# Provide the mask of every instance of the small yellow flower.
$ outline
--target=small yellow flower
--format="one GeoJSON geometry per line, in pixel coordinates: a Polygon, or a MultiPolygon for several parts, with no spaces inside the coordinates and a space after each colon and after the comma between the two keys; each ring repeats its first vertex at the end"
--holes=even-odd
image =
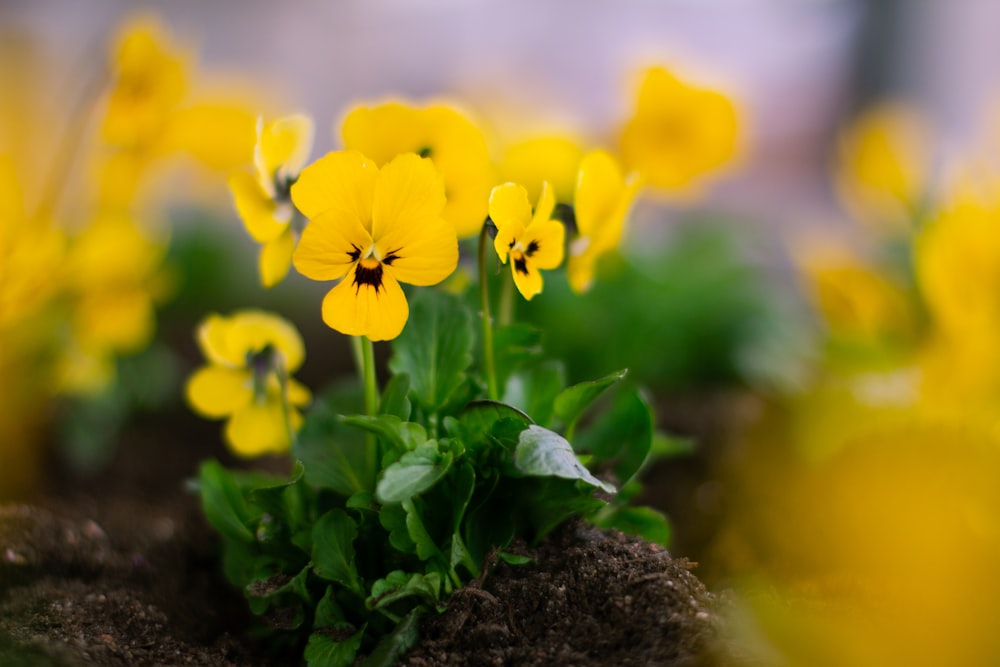
{"type": "Polygon", "coordinates": [[[282,452],[290,448],[290,435],[301,427],[302,417],[297,408],[306,405],[311,398],[308,389],[290,377],[304,361],[304,346],[296,329],[285,320],[270,313],[251,310],[238,312],[229,317],[212,314],[197,329],[198,344],[209,363],[191,375],[186,387],[187,400],[194,410],[208,418],[228,418],[225,430],[226,441],[234,453],[245,458],[282,452]]]}
{"type": "Polygon", "coordinates": [[[735,154],[739,125],[736,109],[730,99],[718,92],[688,85],[661,66],[647,70],[639,91],[635,112],[624,128],[620,142],[623,159],[629,170],[639,171],[651,186],[673,190],[683,189],[731,160],[735,154]]]}
{"type": "Polygon", "coordinates": [[[493,169],[485,139],[480,129],[462,113],[448,105],[436,104],[421,108],[399,102],[389,102],[376,106],[355,108],[347,114],[342,125],[342,136],[345,149],[359,151],[382,167],[399,154],[412,152],[431,159],[444,181],[447,199],[443,215],[454,227],[459,238],[471,237],[479,232],[486,217],[489,192],[494,182],[493,169]]]}
{"type": "Polygon", "coordinates": [[[571,243],[567,271],[570,287],[579,294],[589,289],[593,281],[596,265],[601,256],[617,247],[622,238],[626,218],[641,185],[638,175],[634,174],[624,177],[618,163],[612,155],[602,150],[596,150],[588,153],[581,161],[575,197],[575,220],[579,235],[571,243]]]}
{"type": "Polygon", "coordinates": [[[565,229],[562,223],[551,218],[555,203],[551,186],[544,182],[538,204],[533,213],[526,189],[512,182],[494,187],[489,198],[489,214],[498,230],[494,242],[494,247],[501,261],[506,264],[509,255],[514,282],[524,298],[529,300],[542,291],[543,282],[539,269],[555,269],[562,263],[564,252],[565,229]]]}
{"type": "Polygon", "coordinates": [[[305,168],[291,190],[292,201],[310,221],[292,258],[298,271],[315,280],[341,280],[325,297],[322,306],[323,321],[330,327],[348,335],[363,335],[372,340],[388,340],[400,335],[408,317],[408,304],[399,282],[424,286],[439,283],[453,272],[458,262],[458,246],[454,228],[443,216],[445,192],[441,178],[431,162],[412,153],[397,156],[381,169],[358,151],[331,152],[305,168]]]}
{"type": "Polygon", "coordinates": [[[929,159],[928,130],[925,122],[916,111],[898,103],[885,103],[863,114],[840,138],[838,160],[835,170],[835,184],[845,207],[862,221],[877,227],[899,230],[910,227],[927,183],[929,159]]]}
{"type": "Polygon", "coordinates": [[[290,189],[306,161],[313,141],[314,126],[311,118],[303,115],[292,115],[280,118],[265,125],[261,118],[257,126],[257,141],[254,152],[255,174],[236,172],[231,177],[229,183],[236,208],[248,231],[256,242],[263,244],[259,258],[259,270],[264,287],[272,287],[284,278],[291,264],[293,251],[298,239],[298,232],[293,221],[295,210],[290,199],[290,189]]]}

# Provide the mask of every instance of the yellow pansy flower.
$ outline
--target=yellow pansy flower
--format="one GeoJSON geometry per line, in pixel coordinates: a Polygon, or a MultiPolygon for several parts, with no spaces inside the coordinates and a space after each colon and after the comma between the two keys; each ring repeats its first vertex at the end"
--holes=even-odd
{"type": "Polygon", "coordinates": [[[579,294],[589,289],[593,281],[596,264],[601,256],[617,247],[623,235],[625,220],[641,185],[639,176],[634,173],[625,178],[616,159],[608,151],[594,150],[586,154],[581,161],[575,196],[575,219],[578,235],[571,243],[567,271],[570,287],[579,294]]]}
{"type": "Polygon", "coordinates": [[[399,154],[412,152],[431,159],[442,177],[447,195],[443,217],[453,224],[459,238],[471,237],[479,232],[486,217],[489,192],[494,183],[493,168],[484,136],[480,129],[457,109],[439,103],[422,108],[399,102],[389,102],[376,106],[361,106],[350,111],[344,119],[341,131],[345,149],[359,151],[382,167],[399,154]]]}
{"type": "Polygon", "coordinates": [[[298,231],[293,221],[296,212],[290,199],[290,189],[307,159],[313,142],[314,127],[311,117],[296,114],[280,118],[266,124],[259,118],[257,128],[257,140],[254,152],[255,174],[236,172],[231,177],[229,183],[236,208],[248,231],[256,242],[263,244],[259,257],[259,270],[264,287],[272,287],[284,278],[291,264],[293,251],[298,239],[298,231]]]}
{"type": "Polygon", "coordinates": [[[292,258],[298,271],[315,280],[341,280],[323,299],[322,318],[328,326],[347,335],[365,336],[374,341],[394,339],[402,330],[408,317],[408,304],[399,282],[424,286],[439,283],[453,272],[458,262],[458,246],[454,228],[443,216],[446,192],[441,178],[431,161],[412,153],[397,156],[382,168],[357,151],[331,152],[305,168],[291,190],[292,201],[310,221],[292,258]]]}
{"type": "Polygon", "coordinates": [[[296,329],[283,318],[261,311],[249,310],[235,313],[229,318],[214,314],[205,319],[196,331],[198,344],[209,363],[195,372],[186,384],[186,397],[193,409],[204,416],[212,418],[226,418],[225,439],[231,450],[239,456],[250,457],[282,452],[290,448],[290,435],[301,427],[302,417],[297,408],[306,405],[311,397],[308,389],[290,377],[304,362],[304,346],[296,329]]]}
{"type": "Polygon", "coordinates": [[[842,201],[849,211],[862,221],[878,227],[899,229],[909,227],[923,197],[928,175],[929,155],[928,139],[929,133],[925,122],[915,110],[898,103],[884,103],[862,115],[840,138],[837,164],[835,170],[835,183],[842,201]]]}
{"type": "Polygon", "coordinates": [[[541,194],[543,182],[547,182],[552,186],[556,202],[568,204],[572,201],[578,172],[584,150],[571,138],[560,136],[540,136],[520,141],[509,146],[505,151],[498,167],[499,183],[512,182],[524,185],[530,201],[537,201],[541,194]]]}
{"type": "Polygon", "coordinates": [[[512,182],[494,187],[489,197],[489,214],[498,230],[494,240],[494,247],[501,261],[506,264],[509,256],[514,283],[524,298],[529,300],[542,291],[543,281],[539,269],[556,269],[562,262],[564,254],[565,229],[562,223],[552,218],[555,201],[551,186],[544,182],[538,204],[533,213],[526,189],[512,182]]]}
{"type": "Polygon", "coordinates": [[[641,85],[634,114],[624,127],[620,140],[621,154],[628,169],[641,172],[651,186],[673,190],[680,190],[690,185],[697,179],[717,169],[732,159],[736,151],[739,122],[736,110],[731,100],[719,92],[689,85],[662,67],[654,67],[647,70],[641,85]]]}

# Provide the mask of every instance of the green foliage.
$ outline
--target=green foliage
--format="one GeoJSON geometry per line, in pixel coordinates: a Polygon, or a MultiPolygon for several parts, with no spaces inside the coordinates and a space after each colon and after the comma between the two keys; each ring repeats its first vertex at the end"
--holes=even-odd
{"type": "Polygon", "coordinates": [[[202,465],[199,482],[204,513],[223,538],[226,575],[244,592],[254,613],[266,618],[269,631],[292,639],[313,666],[392,664],[416,641],[419,615],[441,609],[448,594],[481,573],[491,552],[510,564],[528,562],[503,551],[516,536],[536,541],[571,516],[586,516],[602,525],[628,528],[663,541],[668,535],[666,522],[650,511],[630,507],[615,498],[616,485],[632,481],[650,457],[653,435],[651,411],[638,389],[621,383],[625,370],[567,387],[562,364],[541,358],[537,331],[521,325],[498,330],[495,348],[504,369],[504,401],[485,400],[482,381],[473,365],[472,313],[460,299],[427,290],[413,297],[407,329],[394,341],[390,368],[394,373],[382,392],[377,414],[362,415],[358,388],[332,390],[319,397],[307,414],[292,451],[298,462],[288,477],[229,471],[213,460],[202,465]],[[607,409],[597,408],[616,389],[607,409]]]}

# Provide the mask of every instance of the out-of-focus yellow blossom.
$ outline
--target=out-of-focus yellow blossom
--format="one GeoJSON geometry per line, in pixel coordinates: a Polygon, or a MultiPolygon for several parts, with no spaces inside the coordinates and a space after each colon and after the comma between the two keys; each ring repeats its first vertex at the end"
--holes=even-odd
{"type": "Polygon", "coordinates": [[[572,203],[580,164],[584,151],[577,143],[568,137],[554,136],[543,136],[529,139],[515,143],[507,148],[498,167],[499,183],[512,182],[524,185],[530,201],[537,201],[541,194],[543,182],[548,182],[552,187],[556,202],[567,204],[572,203]]]}
{"type": "Polygon", "coordinates": [[[51,299],[58,289],[60,272],[65,252],[65,235],[48,221],[32,221],[26,216],[21,189],[12,163],[6,156],[0,155],[0,332],[34,314],[51,299]]]}
{"type": "Polygon", "coordinates": [[[377,106],[361,106],[349,111],[342,124],[342,139],[346,149],[359,151],[381,167],[400,154],[412,152],[431,159],[443,178],[447,199],[443,215],[454,227],[459,238],[471,237],[480,231],[485,220],[490,189],[495,184],[493,167],[483,133],[469,118],[455,108],[441,104],[433,104],[422,108],[399,102],[388,102],[377,106]]]}
{"type": "Polygon", "coordinates": [[[857,218],[875,229],[884,231],[905,229],[912,226],[921,206],[927,184],[929,161],[928,137],[930,133],[924,121],[915,110],[900,103],[886,103],[863,114],[840,138],[837,164],[835,170],[835,185],[846,208],[857,218]]]}
{"type": "Polygon", "coordinates": [[[848,250],[834,243],[813,241],[798,250],[795,257],[800,272],[804,278],[806,291],[835,339],[861,343],[900,343],[914,332],[915,323],[912,308],[903,289],[876,268],[861,260],[848,250]]]}
{"type": "Polygon", "coordinates": [[[297,242],[299,233],[293,221],[296,211],[290,199],[290,189],[307,159],[312,145],[314,129],[312,118],[302,115],[290,115],[264,124],[262,118],[258,120],[254,162],[256,173],[236,172],[230,177],[229,184],[237,210],[247,230],[256,242],[263,244],[259,257],[259,268],[262,284],[270,288],[285,278],[291,264],[292,253],[297,242]]]}
{"type": "Polygon", "coordinates": [[[562,223],[552,218],[555,201],[551,187],[544,182],[538,203],[533,212],[525,187],[512,183],[508,183],[494,187],[489,197],[489,213],[498,230],[494,240],[494,247],[501,261],[506,264],[509,256],[511,263],[511,269],[515,284],[524,298],[529,300],[542,291],[543,281],[539,269],[555,269],[562,263],[564,254],[565,228],[562,223]]]}
{"type": "Polygon", "coordinates": [[[96,219],[74,237],[66,261],[67,292],[71,302],[72,343],[64,346],[58,381],[59,388],[66,393],[91,393],[101,390],[114,378],[111,360],[116,355],[136,352],[149,345],[155,330],[155,304],[166,296],[169,288],[162,266],[166,248],[165,243],[148,235],[133,220],[117,215],[107,215],[96,219]]]}
{"type": "Polygon", "coordinates": [[[608,151],[596,150],[588,153],[581,160],[574,201],[575,219],[578,235],[571,243],[567,271],[570,287],[579,294],[589,289],[592,284],[597,263],[601,256],[617,247],[623,235],[626,218],[641,185],[638,174],[623,175],[617,160],[608,151]]]}
{"type": "Polygon", "coordinates": [[[270,313],[251,310],[234,313],[230,318],[212,314],[197,329],[197,341],[209,364],[193,373],[186,386],[187,400],[194,410],[208,418],[227,418],[225,437],[228,445],[238,456],[251,457],[286,451],[290,446],[290,436],[301,427],[302,417],[297,408],[309,403],[311,396],[307,388],[290,377],[304,361],[304,346],[296,329],[284,319],[270,313]]]}
{"type": "Polygon", "coordinates": [[[399,282],[424,286],[439,283],[455,270],[458,260],[458,246],[454,226],[443,217],[445,190],[441,177],[430,160],[411,153],[397,156],[381,169],[358,151],[331,152],[305,168],[291,190],[292,202],[310,220],[292,257],[297,270],[313,280],[341,280],[323,299],[322,318],[329,327],[348,335],[365,336],[372,340],[388,340],[400,335],[408,317],[408,303],[399,282]]]}
{"type": "Polygon", "coordinates": [[[628,170],[641,173],[650,186],[671,190],[681,190],[732,160],[736,152],[739,129],[739,119],[733,102],[720,92],[689,85],[661,66],[647,69],[640,88],[634,114],[625,125],[620,140],[622,158],[628,170]]]}

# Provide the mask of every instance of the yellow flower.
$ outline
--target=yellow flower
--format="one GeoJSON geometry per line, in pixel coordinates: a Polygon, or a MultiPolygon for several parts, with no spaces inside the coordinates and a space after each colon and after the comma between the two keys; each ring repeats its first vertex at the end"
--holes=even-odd
{"type": "Polygon", "coordinates": [[[454,227],[459,238],[471,237],[481,230],[487,211],[487,201],[491,187],[494,183],[493,170],[486,141],[480,129],[456,109],[440,104],[420,108],[399,102],[389,102],[376,106],[355,108],[347,114],[342,125],[342,136],[345,149],[360,151],[381,167],[399,154],[412,152],[431,159],[443,178],[447,199],[443,215],[454,227]]]}
{"type": "Polygon", "coordinates": [[[732,159],[735,153],[739,124],[736,110],[730,99],[718,92],[688,85],[661,66],[647,70],[639,91],[635,112],[624,128],[620,140],[621,152],[628,169],[640,172],[652,186],[673,190],[680,190],[690,185],[697,179],[717,169],[732,159]]]}
{"type": "Polygon", "coordinates": [[[234,313],[230,318],[212,314],[197,329],[198,344],[209,363],[191,375],[186,387],[187,400],[194,410],[208,418],[228,418],[225,430],[226,442],[237,455],[249,457],[286,451],[290,445],[290,435],[301,427],[302,417],[297,408],[307,404],[311,398],[308,389],[290,377],[304,361],[304,346],[296,329],[284,319],[269,313],[251,310],[234,313]]]}
{"type": "Polygon", "coordinates": [[[424,286],[439,283],[454,271],[459,257],[455,228],[442,216],[445,205],[444,183],[430,161],[411,153],[397,156],[381,169],[358,151],[331,152],[304,169],[291,190],[292,201],[310,221],[292,258],[298,271],[315,280],[342,280],[323,298],[322,318],[329,327],[349,335],[363,335],[374,341],[394,339],[402,330],[408,317],[408,304],[399,282],[424,286]]]}
{"type": "Polygon", "coordinates": [[[563,261],[565,229],[562,223],[551,218],[555,203],[553,192],[548,183],[544,183],[538,204],[533,213],[526,189],[512,182],[494,187],[489,197],[489,213],[498,230],[494,242],[494,247],[501,261],[506,264],[509,255],[514,282],[524,298],[529,300],[542,291],[543,281],[539,269],[556,269],[563,261]]]}
{"type": "Polygon", "coordinates": [[[593,281],[597,261],[601,256],[617,247],[623,234],[626,217],[641,185],[638,175],[634,174],[624,177],[615,158],[605,151],[597,150],[588,153],[581,161],[575,197],[575,220],[579,235],[571,242],[567,271],[570,287],[579,294],[589,289],[593,281]]]}
{"type": "Polygon", "coordinates": [[[505,152],[498,168],[500,182],[513,182],[523,185],[526,189],[530,201],[537,201],[541,193],[543,182],[548,182],[552,186],[556,202],[567,203],[572,202],[579,166],[584,152],[571,138],[556,136],[543,136],[529,139],[512,144],[505,152]]]}
{"type": "Polygon", "coordinates": [[[254,152],[255,174],[236,172],[231,177],[229,183],[236,208],[248,231],[255,241],[263,245],[259,258],[259,269],[263,286],[270,287],[284,279],[291,264],[292,254],[298,239],[298,233],[293,222],[295,211],[290,198],[290,188],[305,163],[312,145],[314,129],[312,119],[303,115],[293,115],[280,118],[265,125],[259,118],[257,128],[257,141],[254,152]]]}
{"type": "Polygon", "coordinates": [[[835,183],[842,201],[849,211],[863,221],[881,227],[905,228],[911,225],[926,185],[929,160],[928,136],[929,132],[923,119],[913,110],[897,103],[886,103],[864,114],[841,137],[835,175],[835,183]]]}

